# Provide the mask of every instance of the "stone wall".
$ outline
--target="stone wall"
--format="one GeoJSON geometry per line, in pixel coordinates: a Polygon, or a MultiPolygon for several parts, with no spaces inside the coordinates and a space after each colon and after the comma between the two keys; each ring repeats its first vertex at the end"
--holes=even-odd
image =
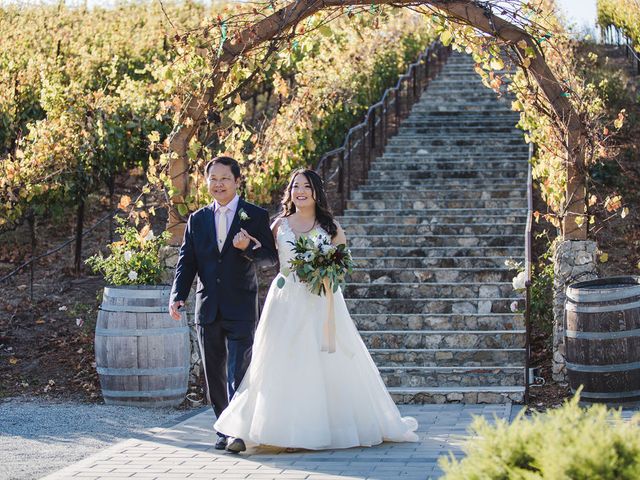
{"type": "Polygon", "coordinates": [[[553,311],[554,316],[553,335],[553,363],[552,367],[553,379],[560,382],[566,381],[565,349],[564,338],[564,311],[567,286],[575,282],[589,280],[597,278],[597,247],[595,242],[590,240],[583,241],[567,240],[557,244],[554,255],[554,288],[553,311]]]}

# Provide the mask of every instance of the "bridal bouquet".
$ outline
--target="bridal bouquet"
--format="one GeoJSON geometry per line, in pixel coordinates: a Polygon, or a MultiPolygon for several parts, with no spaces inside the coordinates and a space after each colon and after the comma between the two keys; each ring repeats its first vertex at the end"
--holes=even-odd
{"type": "MultiPolygon", "coordinates": [[[[310,291],[318,295],[327,295],[327,289],[334,293],[344,281],[346,275],[351,272],[354,264],[350,251],[344,244],[335,246],[325,237],[320,235],[312,238],[302,236],[294,242],[290,242],[294,248],[295,256],[290,262],[290,271],[294,272],[301,281],[308,284],[310,291]]],[[[277,283],[280,288],[284,287],[285,280],[282,276],[277,283]]]]}

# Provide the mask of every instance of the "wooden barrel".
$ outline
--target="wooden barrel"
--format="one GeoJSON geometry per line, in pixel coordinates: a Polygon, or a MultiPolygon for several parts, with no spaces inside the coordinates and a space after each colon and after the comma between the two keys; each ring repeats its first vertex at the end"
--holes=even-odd
{"type": "Polygon", "coordinates": [[[582,385],[581,399],[585,401],[610,403],[634,401],[640,400],[640,277],[625,276],[600,279],[572,284],[567,288],[567,299],[565,309],[565,328],[566,362],[570,387],[574,392],[582,385]]]}
{"type": "Polygon", "coordinates": [[[95,346],[96,366],[105,403],[109,404],[139,406],[178,406],[183,400],[187,392],[190,354],[189,329],[185,314],[180,322],[172,319],[168,313],[170,286],[130,286],[110,287],[104,289],[103,299],[98,315],[95,334],[95,346]]]}

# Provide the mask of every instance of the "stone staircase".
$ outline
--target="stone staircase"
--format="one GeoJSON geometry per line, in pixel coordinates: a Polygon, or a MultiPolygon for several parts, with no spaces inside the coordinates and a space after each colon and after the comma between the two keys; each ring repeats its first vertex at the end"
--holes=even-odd
{"type": "Polygon", "coordinates": [[[351,314],[394,399],[400,403],[466,402],[475,403],[522,402],[524,394],[525,335],[523,314],[511,312],[510,304],[518,298],[520,310],[525,304],[511,288],[513,273],[505,265],[505,259],[523,260],[526,216],[527,147],[520,131],[514,128],[519,116],[510,109],[510,100],[497,99],[495,93],[483,86],[469,57],[454,53],[388,144],[383,155],[372,163],[367,182],[352,194],[344,214],[339,219],[346,232],[357,266],[346,287],[345,294],[351,314]]]}

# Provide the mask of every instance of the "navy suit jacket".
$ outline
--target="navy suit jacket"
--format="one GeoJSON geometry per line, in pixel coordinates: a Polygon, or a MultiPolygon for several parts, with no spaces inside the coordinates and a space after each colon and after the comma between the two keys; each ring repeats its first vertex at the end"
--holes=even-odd
{"type": "Polygon", "coordinates": [[[222,251],[218,251],[213,204],[204,207],[191,214],[188,220],[176,268],[171,297],[171,301],[186,301],[194,279],[197,275],[196,305],[195,310],[196,323],[203,325],[213,323],[219,310],[224,320],[230,320],[255,325],[258,318],[258,289],[257,266],[274,266],[277,262],[277,254],[272,233],[270,229],[268,212],[257,206],[240,199],[222,251]],[[232,243],[234,236],[239,232],[241,227],[261,243],[261,247],[254,250],[253,240],[245,251],[235,248],[232,243]],[[240,211],[245,211],[249,218],[243,221],[240,217],[240,211]]]}

